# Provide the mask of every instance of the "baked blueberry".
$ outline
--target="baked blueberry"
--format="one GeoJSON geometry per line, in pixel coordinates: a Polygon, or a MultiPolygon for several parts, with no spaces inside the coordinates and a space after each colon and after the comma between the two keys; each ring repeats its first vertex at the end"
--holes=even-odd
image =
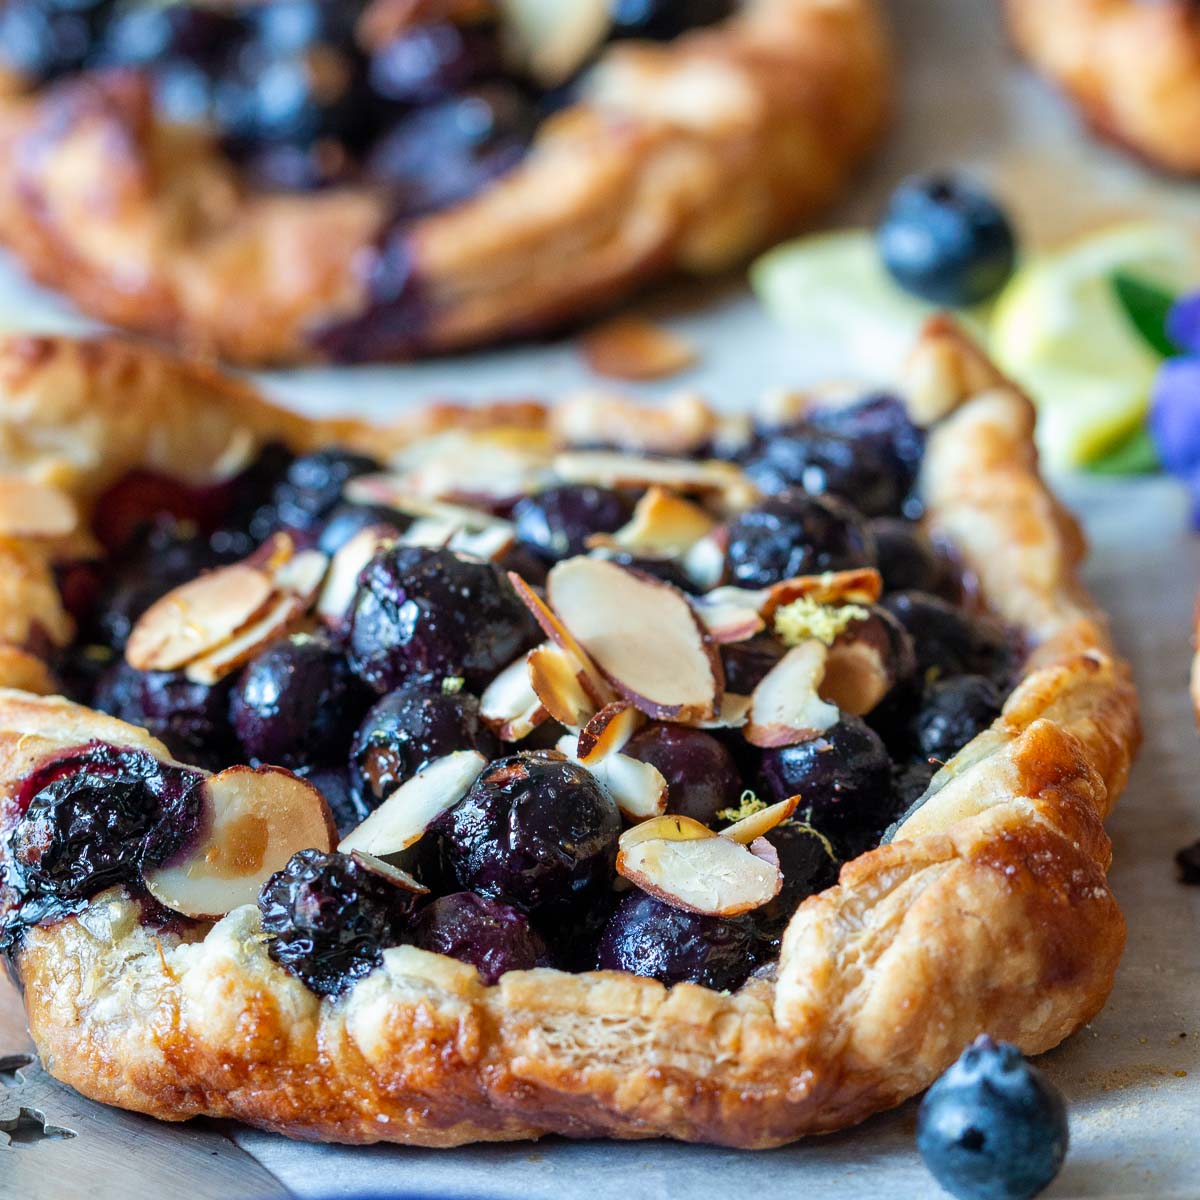
{"type": "Polygon", "coordinates": [[[895,813],[891,784],[892,765],[881,738],[859,718],[844,713],[838,723],[821,735],[798,744],[763,751],[759,772],[767,795],[775,802],[798,794],[802,799],[795,815],[829,839],[839,857],[848,859],[875,845],[895,813]]]}
{"type": "Polygon", "coordinates": [[[93,698],[94,707],[145,729],[163,741],[175,758],[209,769],[217,770],[235,761],[237,744],[230,726],[228,710],[232,679],[212,686],[191,681],[181,672],[141,672],[120,659],[112,665],[100,680],[93,698]]]}
{"type": "Polygon", "coordinates": [[[334,448],[315,452],[296,459],[289,466],[285,476],[274,490],[272,502],[280,526],[306,531],[313,529],[339,505],[344,487],[352,478],[380,470],[378,462],[367,456],[334,448]]]}
{"type": "Polygon", "coordinates": [[[744,786],[730,751],[711,734],[682,725],[659,723],[644,728],[627,743],[622,752],[630,757],[653,765],[666,779],[668,786],[667,811],[688,816],[708,826],[716,822],[718,810],[737,806],[744,786]]]}
{"type": "Polygon", "coordinates": [[[926,688],[916,719],[916,736],[922,754],[941,763],[946,762],[999,716],[1004,701],[1000,691],[992,680],[979,675],[964,675],[934,682],[926,688]]]}
{"type": "Polygon", "coordinates": [[[451,96],[472,84],[501,73],[500,43],[494,26],[482,22],[457,24],[446,21],[411,25],[374,51],[370,61],[368,78],[373,91],[386,99],[406,104],[420,105],[451,96]]]}
{"type": "Polygon", "coordinates": [[[579,909],[611,886],[621,825],[616,804],[585,768],[553,754],[521,753],[490,764],[465,798],[435,823],[434,830],[444,835],[449,864],[462,888],[517,905],[533,913],[564,913],[579,909]]]}
{"type": "Polygon", "coordinates": [[[233,690],[229,708],[231,722],[245,753],[253,760],[290,767],[308,764],[329,764],[341,758],[371,696],[351,670],[344,654],[324,633],[297,634],[266,647],[244,668],[233,690]]]}
{"type": "Polygon", "coordinates": [[[1030,1200],[1048,1186],[1060,1170],[1068,1148],[1069,1134],[1066,1107],[1060,1091],[1036,1068],[1025,1060],[1016,1046],[981,1035],[931,1087],[920,1105],[916,1143],[926,1165],[941,1187],[960,1200],[1030,1200]]]}
{"type": "Polygon", "coordinates": [[[296,773],[309,782],[322,793],[330,807],[340,839],[359,825],[369,815],[372,806],[367,805],[352,784],[349,771],[341,765],[328,766],[307,766],[297,769],[296,773]]]}
{"type": "Polygon", "coordinates": [[[623,971],[657,980],[666,985],[688,982],[718,990],[734,990],[742,985],[756,965],[763,948],[758,928],[750,914],[726,918],[700,914],[674,908],[642,891],[633,891],[620,902],[604,930],[599,943],[595,965],[597,969],[623,971]]]}
{"type": "Polygon", "coordinates": [[[332,555],[366,527],[386,527],[392,529],[398,537],[410,523],[409,519],[399,512],[380,506],[343,503],[331,510],[324,522],[317,543],[317,548],[327,555],[332,555]]]}
{"type": "Polygon", "coordinates": [[[936,764],[920,760],[895,767],[893,773],[893,787],[896,798],[896,810],[901,820],[914,807],[924,794],[938,768],[936,764]]]}
{"type": "Polygon", "coordinates": [[[695,584],[677,560],[672,558],[657,558],[638,556],[623,551],[606,555],[609,560],[619,565],[663,581],[686,593],[695,593],[697,589],[695,584]]]}
{"type": "Polygon", "coordinates": [[[22,74],[41,81],[79,70],[85,65],[110,6],[109,0],[80,0],[76,3],[47,3],[36,0],[11,0],[0,8],[0,61],[22,74]]]}
{"type": "Polygon", "coordinates": [[[258,903],[271,958],[320,995],[338,995],[382,963],[382,951],[405,940],[416,895],[399,887],[351,856],[310,849],[295,853],[283,870],[271,876],[261,890],[258,903]]]}
{"type": "Polygon", "coordinates": [[[878,565],[885,592],[916,591],[931,593],[938,591],[943,581],[943,565],[927,536],[915,525],[908,521],[886,517],[871,522],[871,528],[876,544],[878,565]]]}
{"type": "Polygon", "coordinates": [[[779,855],[783,884],[780,893],[767,904],[754,911],[754,916],[764,933],[772,937],[779,937],[801,902],[809,896],[824,890],[836,883],[840,862],[828,839],[803,822],[789,818],[765,835],[779,855]]]}
{"type": "Polygon", "coordinates": [[[628,37],[641,39],[670,40],[689,30],[713,24],[730,17],[736,8],[735,0],[613,0],[610,9],[612,24],[610,36],[615,39],[628,37]]]}
{"type": "Polygon", "coordinates": [[[762,635],[744,641],[720,645],[720,653],[727,692],[739,695],[750,695],[761,680],[786,652],[787,647],[773,637],[762,635]]]}
{"type": "Polygon", "coordinates": [[[107,887],[136,881],[142,866],[161,863],[193,834],[199,811],[198,773],[165,765],[149,754],[96,743],[80,753],[49,763],[25,780],[17,801],[25,807],[10,836],[12,882],[21,896],[62,905],[86,899],[107,887]]]}
{"type": "Polygon", "coordinates": [[[350,750],[350,763],[355,789],[372,809],[401,784],[436,759],[459,750],[476,750],[488,759],[500,756],[501,744],[481,718],[478,700],[471,694],[444,681],[413,680],[383,698],[370,709],[355,733],[350,750]]]}
{"type": "Polygon", "coordinates": [[[398,545],[378,555],[363,571],[351,610],[349,650],[351,666],[361,679],[380,694],[392,691],[410,679],[463,677],[469,689],[479,688],[538,639],[538,628],[504,574],[493,564],[444,550],[398,545]]]}
{"type": "Polygon", "coordinates": [[[905,181],[894,192],[877,233],[877,244],[887,270],[901,287],[934,304],[956,307],[978,304],[994,295],[1011,275],[1015,263],[1016,239],[1006,214],[990,196],[967,181],[949,176],[924,176],[905,181]]]}
{"type": "Polygon", "coordinates": [[[983,623],[973,620],[960,609],[938,597],[919,592],[905,591],[886,596],[882,603],[911,634],[916,651],[918,673],[925,677],[943,678],[966,673],[1001,675],[1007,670],[1009,650],[999,633],[983,623]]]}
{"type": "Polygon", "coordinates": [[[586,552],[588,536],[600,533],[612,533],[626,524],[633,512],[634,500],[626,493],[603,487],[561,484],[523,498],[514,506],[513,515],[518,541],[550,563],[586,552]]]}
{"type": "Polygon", "coordinates": [[[790,577],[874,565],[876,552],[872,535],[865,519],[848,505],[832,496],[811,496],[799,491],[788,491],[769,498],[735,518],[727,527],[726,573],[731,584],[748,588],[765,587],[790,577]]]}
{"type": "Polygon", "coordinates": [[[451,957],[475,966],[486,984],[494,984],[505,972],[551,965],[545,941],[532,926],[527,915],[511,905],[469,892],[458,892],[437,899],[423,909],[412,923],[411,942],[419,948],[451,957]]]}

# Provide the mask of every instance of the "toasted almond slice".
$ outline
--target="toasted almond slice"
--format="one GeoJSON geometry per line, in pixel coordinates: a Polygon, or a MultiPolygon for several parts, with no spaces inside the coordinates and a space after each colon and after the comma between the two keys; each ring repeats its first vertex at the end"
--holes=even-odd
{"type": "Polygon", "coordinates": [[[659,486],[647,490],[638,501],[630,521],[613,535],[599,534],[588,538],[589,547],[606,547],[622,549],[644,557],[674,557],[683,554],[716,526],[715,520],[700,507],[659,486]]]}
{"type": "Polygon", "coordinates": [[[710,729],[742,728],[747,722],[752,702],[751,697],[732,693],[724,693],[720,712],[711,720],[695,723],[698,728],[710,729]]]}
{"type": "Polygon", "coordinates": [[[493,562],[502,558],[516,544],[515,529],[510,526],[495,525],[484,529],[472,530],[461,528],[450,538],[449,547],[456,552],[493,562]]]}
{"type": "Polygon", "coordinates": [[[373,525],[358,531],[334,553],[317,604],[317,613],[327,623],[337,625],[345,619],[353,602],[360,573],[376,555],[397,542],[397,530],[385,525],[373,525]]]}
{"type": "Polygon", "coordinates": [[[552,457],[548,439],[527,428],[500,427],[495,429],[469,430],[456,429],[415,442],[404,451],[402,466],[396,476],[399,486],[409,493],[435,499],[509,503],[545,485],[552,457]]]}
{"type": "Polygon", "coordinates": [[[564,3],[560,0],[499,0],[504,30],[509,37],[515,56],[522,65],[543,87],[554,88],[571,78],[603,43],[611,22],[609,0],[576,0],[572,3],[564,3]]]}
{"type": "Polygon", "coordinates": [[[172,590],[149,607],[135,625],[126,644],[126,658],[130,665],[140,670],[174,670],[220,646],[269,607],[274,591],[272,576],[265,571],[245,563],[237,563],[213,571],[172,590]]]}
{"type": "Polygon", "coordinates": [[[744,844],[750,844],[793,815],[800,801],[800,796],[793,796],[749,815],[719,831],[718,836],[725,837],[744,844]]]}
{"type": "Polygon", "coordinates": [[[658,379],[679,373],[694,365],[697,359],[696,351],[687,341],[671,331],[644,318],[635,316],[620,316],[604,322],[588,331],[581,340],[580,350],[591,371],[608,377],[631,380],[658,379]]]}
{"type": "Polygon", "coordinates": [[[482,510],[464,505],[456,505],[417,494],[404,489],[401,476],[386,473],[355,477],[347,483],[343,493],[350,502],[385,506],[412,518],[433,518],[473,531],[497,528],[513,529],[512,523],[482,510]]]}
{"type": "Polygon", "coordinates": [[[747,847],[751,854],[767,863],[775,869],[779,871],[781,866],[778,851],[774,845],[764,837],[757,837],[750,842],[747,847]]]}
{"type": "Polygon", "coordinates": [[[396,854],[417,842],[435,819],[462,800],[486,765],[486,759],[476,751],[462,750],[436,759],[393,791],[383,803],[341,841],[337,848],[345,854],[357,850],[380,857],[396,854]]]}
{"type": "Polygon", "coordinates": [[[659,815],[624,831],[619,840],[619,850],[628,850],[642,842],[655,839],[672,840],[693,840],[717,837],[716,833],[701,822],[689,817],[677,814],[659,815]]]}
{"type": "Polygon", "coordinates": [[[531,650],[527,657],[530,683],[539,700],[552,718],[567,727],[577,729],[585,725],[596,712],[596,708],[582,686],[574,664],[566,652],[553,643],[546,643],[531,650]]]}
{"type": "Polygon", "coordinates": [[[508,577],[514,588],[545,634],[570,656],[581,676],[581,684],[598,707],[602,707],[616,698],[614,692],[582,646],[540,596],[516,572],[509,572],[508,577]]]}
{"type": "Polygon", "coordinates": [[[823,679],[828,650],[821,641],[809,640],[789,650],[758,684],[751,698],[751,709],[742,734],[750,744],[765,748],[785,746],[812,739],[833,726],[840,719],[837,707],[821,699],[819,689],[823,679]]]}
{"type": "Polygon", "coordinates": [[[402,545],[436,549],[441,549],[447,547],[455,535],[460,531],[460,527],[453,522],[430,517],[417,519],[401,534],[398,540],[402,545]]]}
{"type": "Polygon", "coordinates": [[[264,613],[214,650],[187,663],[184,669],[185,676],[193,682],[212,686],[244,664],[271,643],[298,629],[305,619],[307,606],[300,597],[286,592],[279,593],[264,613]]]}
{"type": "Polygon", "coordinates": [[[677,908],[713,916],[732,916],[755,909],[773,899],[781,889],[782,877],[777,858],[774,864],[731,839],[714,837],[685,840],[651,838],[620,849],[617,861],[618,873],[652,895],[677,908]]]}
{"type": "Polygon", "coordinates": [[[760,612],[768,600],[766,589],[754,590],[726,586],[715,588],[692,600],[693,607],[717,644],[728,644],[747,640],[766,629],[766,623],[760,612]]]}
{"type": "Polygon", "coordinates": [[[297,553],[275,571],[273,576],[275,587],[299,598],[306,607],[314,601],[320,590],[329,566],[329,557],[317,550],[310,549],[297,553]]]}
{"type": "Polygon", "coordinates": [[[719,709],[724,686],[717,652],[683,594],[668,584],[629,571],[613,563],[594,558],[578,557],[560,562],[550,572],[547,583],[550,605],[616,691],[650,717],[680,721],[711,719],[719,709]]]}
{"type": "Polygon", "coordinates": [[[79,514],[75,502],[68,494],[51,486],[15,476],[0,477],[0,536],[17,537],[63,537],[75,531],[79,523],[79,514]]]}
{"type": "Polygon", "coordinates": [[[480,713],[484,721],[504,741],[511,742],[520,741],[548,719],[549,715],[532,686],[527,660],[527,656],[523,655],[501,671],[486,687],[480,699],[480,713]]]}
{"type": "Polygon", "coordinates": [[[699,460],[668,458],[651,458],[614,451],[567,451],[557,455],[552,463],[555,474],[569,482],[617,488],[625,487],[646,488],[657,485],[678,492],[718,497],[727,509],[738,511],[751,506],[759,497],[758,491],[737,465],[719,460],[699,460]]]}
{"type": "Polygon", "coordinates": [[[619,753],[613,753],[597,761],[584,763],[576,757],[577,739],[570,733],[559,739],[557,749],[566,756],[580,762],[614,800],[625,819],[634,823],[647,821],[664,813],[668,796],[668,783],[660,772],[652,765],[619,753]]]}
{"type": "Polygon", "coordinates": [[[409,873],[375,856],[360,850],[353,850],[350,856],[363,867],[397,887],[417,895],[427,895],[430,889],[421,883],[409,873]]]}
{"type": "Polygon", "coordinates": [[[646,721],[644,714],[626,702],[618,701],[606,706],[594,715],[580,731],[577,742],[576,754],[581,762],[589,766],[602,761],[611,754],[618,753],[646,721]]]}
{"type": "Polygon", "coordinates": [[[148,891],[166,907],[190,917],[219,917],[241,905],[254,903],[263,884],[297,852],[306,849],[332,850],[336,834],[330,808],[319,791],[306,781],[281,768],[233,766],[203,781],[200,821],[196,838],[171,860],[143,873],[148,891]]]}
{"type": "Polygon", "coordinates": [[[690,390],[676,391],[661,404],[650,406],[609,389],[593,389],[574,393],[560,401],[548,414],[550,427],[562,443],[569,446],[604,444],[618,446],[633,452],[686,456],[699,452],[719,435],[721,421],[700,395],[690,390]]]}
{"type": "Polygon", "coordinates": [[[819,690],[822,697],[844,711],[860,716],[872,711],[887,694],[896,681],[891,672],[888,661],[877,645],[867,639],[843,642],[838,640],[830,649],[826,660],[824,677],[819,690]]]}

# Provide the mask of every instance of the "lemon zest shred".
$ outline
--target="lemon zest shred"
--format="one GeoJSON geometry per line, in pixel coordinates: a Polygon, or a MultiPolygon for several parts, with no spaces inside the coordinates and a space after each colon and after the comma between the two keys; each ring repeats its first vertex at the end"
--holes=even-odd
{"type": "Polygon", "coordinates": [[[834,605],[822,604],[810,597],[802,596],[779,608],[774,615],[774,632],[787,646],[795,646],[813,638],[829,646],[854,622],[867,619],[870,615],[868,609],[856,604],[834,605]]]}
{"type": "Polygon", "coordinates": [[[760,799],[752,789],[745,789],[741,795],[739,805],[719,810],[715,815],[720,819],[733,822],[743,819],[765,809],[767,805],[766,801],[760,799]]]}

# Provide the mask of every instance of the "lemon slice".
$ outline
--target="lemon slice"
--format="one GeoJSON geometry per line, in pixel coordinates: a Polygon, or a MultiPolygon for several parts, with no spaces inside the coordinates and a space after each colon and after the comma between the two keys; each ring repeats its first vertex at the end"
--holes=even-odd
{"type": "Polygon", "coordinates": [[[1099,458],[1131,436],[1142,424],[1160,357],[1144,342],[1116,298],[1112,280],[1117,271],[1176,292],[1200,281],[1200,238],[1182,226],[1152,223],[1118,225],[1037,259],[1019,269],[994,304],[990,346],[997,364],[1028,390],[1039,408],[1039,444],[1046,463],[1055,468],[1076,468],[1099,458]]]}
{"type": "MultiPolygon", "coordinates": [[[[857,372],[877,378],[892,378],[909,352],[922,322],[939,309],[902,290],[885,271],[870,230],[856,229],[806,236],[783,243],[760,257],[750,268],[750,283],[762,304],[777,322],[797,335],[805,346],[839,346],[857,372]]],[[[978,329],[978,321],[968,317],[967,323],[978,329]]]]}

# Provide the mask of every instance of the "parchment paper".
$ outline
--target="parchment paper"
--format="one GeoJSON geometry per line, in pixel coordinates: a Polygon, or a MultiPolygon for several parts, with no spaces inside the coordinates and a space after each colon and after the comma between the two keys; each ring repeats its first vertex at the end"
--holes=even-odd
{"type": "MultiPolygon", "coordinates": [[[[1123,649],[1133,657],[1143,691],[1147,743],[1127,794],[1109,825],[1116,845],[1113,881],[1130,925],[1129,945],[1111,1002],[1094,1024],[1041,1061],[1071,1100],[1073,1149],[1051,1197],[1200,1197],[1196,1152],[1200,1137],[1200,892],[1175,883],[1170,855],[1200,833],[1200,743],[1192,724],[1185,693],[1193,586],[1200,577],[1200,545],[1187,533],[1184,498],[1171,483],[1155,481],[1065,481],[1060,488],[1082,513],[1094,543],[1088,582],[1110,611],[1123,649]]],[[[1120,215],[1166,215],[1195,220],[1200,186],[1161,181],[1114,152],[1083,139],[1067,109],[1009,58],[992,0],[893,0],[891,10],[903,60],[903,113],[896,134],[852,198],[831,217],[832,226],[869,222],[898,178],[922,167],[968,166],[987,178],[1017,213],[1027,243],[1046,242],[1120,215]]],[[[912,1148],[915,1108],[911,1104],[848,1132],[759,1156],[668,1144],[546,1143],[442,1152],[302,1146],[249,1130],[232,1129],[233,1137],[299,1196],[391,1195],[536,1200],[586,1193],[596,1200],[761,1194],[805,1197],[924,1197],[936,1191],[912,1148]]],[[[693,372],[642,390],[651,393],[697,384],[725,407],[743,406],[766,388],[836,377],[885,378],[893,363],[871,355],[848,362],[843,349],[775,330],[736,279],[660,294],[643,304],[704,348],[693,372]]],[[[569,341],[397,368],[278,373],[263,377],[270,389],[306,409],[386,412],[389,407],[437,395],[473,398],[552,393],[594,382],[569,341]]],[[[0,272],[0,325],[81,330],[88,324],[10,272],[0,272]]],[[[131,1200],[140,1198],[135,1162],[119,1193],[131,1200]]],[[[35,1150],[52,1172],[54,1142],[35,1150]]],[[[97,1180],[96,1200],[109,1194],[97,1180]]]]}

